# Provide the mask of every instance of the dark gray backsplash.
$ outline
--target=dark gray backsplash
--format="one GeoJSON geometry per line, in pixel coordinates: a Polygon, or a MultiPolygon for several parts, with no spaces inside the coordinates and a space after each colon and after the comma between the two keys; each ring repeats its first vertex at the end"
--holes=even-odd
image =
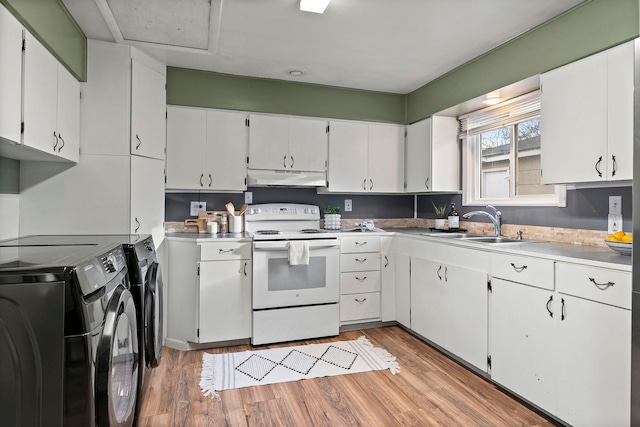
{"type": "MultiPolygon", "coordinates": [[[[567,207],[500,207],[504,224],[516,224],[540,226],[583,229],[607,230],[608,199],[609,195],[622,196],[622,209],[624,221],[624,230],[630,232],[632,228],[631,216],[632,212],[632,187],[617,187],[613,188],[583,189],[567,191],[567,207]]],[[[322,209],[328,206],[339,206],[343,218],[413,218],[413,195],[353,195],[317,194],[316,189],[310,188],[253,187],[248,189],[253,193],[253,204],[281,202],[300,203],[319,205],[322,209]],[[344,212],[344,199],[351,199],[353,203],[353,212],[344,212]]],[[[189,217],[189,201],[203,201],[207,203],[207,210],[224,210],[225,203],[232,202],[238,208],[243,204],[244,194],[220,193],[165,193],[166,221],[182,221],[189,217]]],[[[431,201],[437,205],[454,202],[460,215],[479,208],[462,206],[460,194],[440,194],[438,195],[418,195],[418,218],[436,218],[431,201]]],[[[483,217],[474,217],[474,221],[484,221],[483,217]]]]}

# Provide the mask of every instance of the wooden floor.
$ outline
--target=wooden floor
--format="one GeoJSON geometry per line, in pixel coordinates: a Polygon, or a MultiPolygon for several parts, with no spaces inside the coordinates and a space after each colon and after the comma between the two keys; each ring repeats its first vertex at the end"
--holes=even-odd
{"type": "MultiPolygon", "coordinates": [[[[376,346],[384,348],[396,356],[402,370],[395,377],[388,370],[344,375],[239,389],[220,391],[220,400],[203,397],[199,387],[202,351],[183,352],[164,348],[160,366],[153,370],[149,380],[145,385],[145,395],[139,416],[138,427],[193,426],[455,426],[551,426],[553,423],[505,394],[489,382],[463,367],[400,328],[394,326],[343,333],[336,337],[295,343],[300,344],[356,339],[363,334],[376,346]]],[[[251,349],[248,345],[206,350],[211,353],[235,352],[251,349]]],[[[290,345],[291,344],[260,346],[266,348],[290,345]]]]}

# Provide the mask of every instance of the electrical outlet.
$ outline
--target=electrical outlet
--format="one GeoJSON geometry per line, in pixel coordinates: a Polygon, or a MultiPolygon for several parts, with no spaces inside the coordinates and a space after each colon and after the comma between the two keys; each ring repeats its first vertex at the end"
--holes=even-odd
{"type": "Polygon", "coordinates": [[[345,203],[344,208],[345,212],[351,212],[352,210],[352,199],[345,199],[345,203]]]}
{"type": "Polygon", "coordinates": [[[618,231],[622,231],[623,225],[623,220],[622,215],[614,215],[610,214],[609,216],[608,214],[608,234],[612,234],[618,231]]]}
{"type": "Polygon", "coordinates": [[[252,196],[252,192],[248,192],[248,191],[244,193],[244,203],[251,204],[253,203],[252,196]]]}
{"type": "Polygon", "coordinates": [[[611,215],[621,215],[621,196],[609,196],[609,212],[607,212],[611,215]]]}
{"type": "Polygon", "coordinates": [[[190,216],[198,216],[199,211],[205,211],[206,209],[206,202],[191,201],[190,204],[190,216]]]}

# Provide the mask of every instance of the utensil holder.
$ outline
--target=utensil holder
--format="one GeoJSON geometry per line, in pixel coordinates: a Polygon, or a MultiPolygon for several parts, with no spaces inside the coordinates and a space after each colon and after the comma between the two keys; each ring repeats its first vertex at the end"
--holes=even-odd
{"type": "Polygon", "coordinates": [[[236,215],[237,216],[230,216],[228,217],[229,223],[229,232],[232,233],[242,233],[243,231],[243,220],[244,216],[240,216],[236,215]]]}

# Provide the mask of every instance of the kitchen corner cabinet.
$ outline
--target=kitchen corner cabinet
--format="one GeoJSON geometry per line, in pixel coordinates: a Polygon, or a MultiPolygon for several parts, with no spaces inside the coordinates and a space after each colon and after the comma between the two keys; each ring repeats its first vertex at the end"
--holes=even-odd
{"type": "Polygon", "coordinates": [[[167,340],[169,345],[179,345],[187,342],[202,343],[249,339],[251,335],[251,245],[249,241],[224,242],[220,241],[199,243],[185,239],[170,239],[169,244],[169,280],[167,340]]]}
{"type": "Polygon", "coordinates": [[[361,122],[337,121],[330,121],[329,126],[329,145],[328,192],[357,193],[399,193],[404,191],[404,127],[399,125],[373,124],[361,122]]]}
{"type": "Polygon", "coordinates": [[[383,322],[392,321],[396,321],[396,308],[395,269],[395,240],[393,237],[381,236],[381,257],[380,259],[381,263],[380,268],[381,276],[381,318],[383,322]]]}
{"type": "Polygon", "coordinates": [[[412,193],[419,192],[442,191],[460,191],[460,148],[458,138],[458,123],[454,117],[435,116],[407,126],[405,162],[406,192],[412,193]]]}
{"type": "Polygon", "coordinates": [[[541,76],[541,123],[543,130],[541,144],[542,181],[549,184],[628,180],[632,179],[633,139],[634,46],[633,42],[629,42],[546,73],[541,76]]]}
{"type": "Polygon", "coordinates": [[[178,190],[197,190],[238,191],[246,190],[246,180],[247,134],[246,117],[244,113],[185,107],[167,106],[167,177],[166,188],[178,190]]]}
{"type": "Polygon", "coordinates": [[[316,119],[297,117],[251,114],[249,118],[249,169],[270,170],[320,172],[325,172],[327,167],[327,121],[316,119]]]}

